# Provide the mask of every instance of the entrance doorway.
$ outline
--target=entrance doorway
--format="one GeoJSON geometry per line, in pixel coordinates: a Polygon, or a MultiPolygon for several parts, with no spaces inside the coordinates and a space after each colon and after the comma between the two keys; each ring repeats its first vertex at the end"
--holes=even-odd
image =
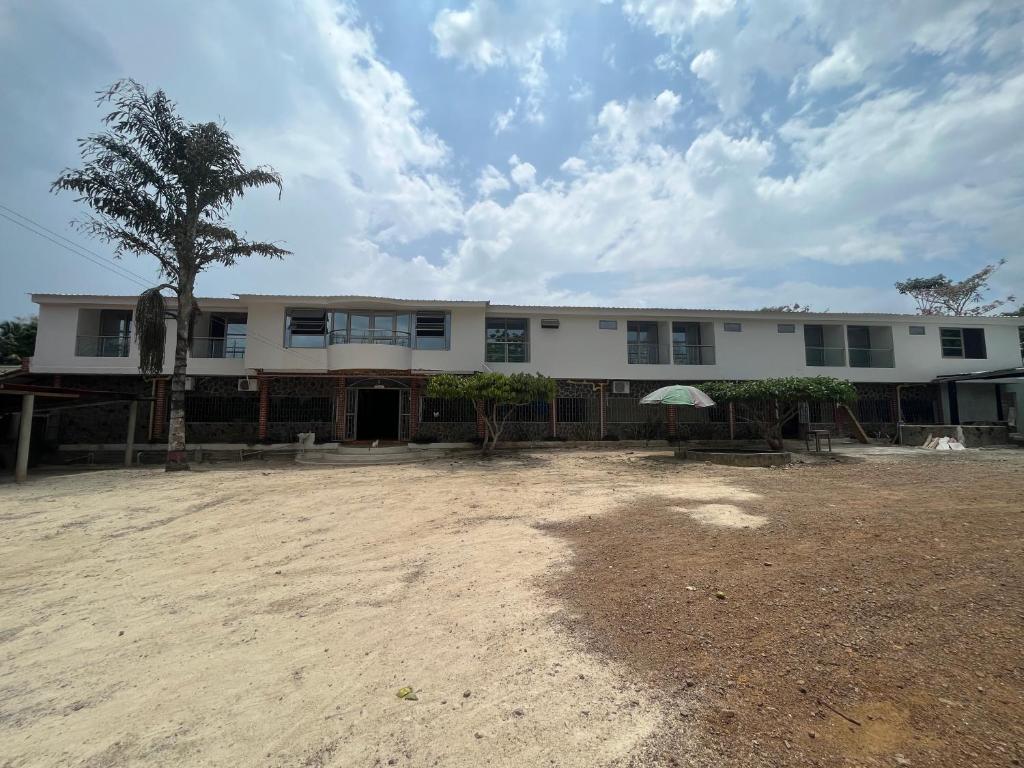
{"type": "Polygon", "coordinates": [[[356,440],[399,440],[400,405],[400,391],[396,389],[358,389],[358,416],[356,426],[356,440]]]}

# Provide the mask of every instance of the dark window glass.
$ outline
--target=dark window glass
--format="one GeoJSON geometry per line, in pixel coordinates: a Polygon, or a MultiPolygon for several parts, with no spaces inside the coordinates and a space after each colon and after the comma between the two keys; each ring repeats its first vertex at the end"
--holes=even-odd
{"type": "Polygon", "coordinates": [[[964,357],[968,359],[984,359],[987,357],[984,333],[984,329],[976,328],[971,328],[967,329],[963,329],[963,341],[964,357]]]}
{"type": "Polygon", "coordinates": [[[926,330],[925,326],[915,325],[911,325],[909,328],[909,335],[926,335],[926,330]]]}
{"type": "Polygon", "coordinates": [[[617,320],[599,320],[599,329],[604,330],[617,330],[617,320]]]}
{"type": "Polygon", "coordinates": [[[420,349],[438,350],[447,349],[448,345],[447,341],[446,314],[442,312],[417,312],[415,322],[416,347],[420,349]]]}
{"type": "Polygon", "coordinates": [[[951,328],[944,328],[940,330],[940,340],[943,357],[956,357],[960,358],[964,357],[963,344],[963,338],[961,329],[951,328]]]}

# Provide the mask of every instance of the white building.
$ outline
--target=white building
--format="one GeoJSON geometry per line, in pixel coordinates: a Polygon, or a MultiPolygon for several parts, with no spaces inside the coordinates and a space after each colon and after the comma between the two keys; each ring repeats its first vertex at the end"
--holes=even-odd
{"type": "MultiPolygon", "coordinates": [[[[637,407],[639,397],[664,383],[822,375],[844,378],[856,384],[860,395],[854,410],[869,431],[884,432],[898,420],[921,423],[1001,422],[1013,418],[1024,391],[1020,383],[1024,319],[997,317],[938,317],[901,315],[495,305],[485,301],[419,301],[356,296],[243,295],[203,299],[188,366],[188,438],[194,442],[291,442],[300,431],[316,431],[319,441],[472,437],[477,428],[473,411],[463,404],[437,402],[423,396],[425,380],[435,372],[538,372],[558,380],[558,399],[520,408],[510,434],[521,437],[722,436],[727,417],[723,409],[665,411],[637,407]],[[962,377],[986,371],[981,381],[962,377]]],[[[39,309],[39,333],[29,372],[36,382],[151,395],[149,419],[140,419],[140,434],[158,441],[166,434],[166,378],[145,379],[138,372],[138,352],[131,333],[134,296],[34,294],[39,309]]],[[[107,424],[118,441],[124,438],[114,405],[100,418],[74,415],[61,419],[59,440],[64,443],[104,443],[107,424]]],[[[804,408],[800,422],[843,426],[831,408],[804,408]]],[[[169,372],[174,334],[169,332],[165,359],[169,372]]]]}

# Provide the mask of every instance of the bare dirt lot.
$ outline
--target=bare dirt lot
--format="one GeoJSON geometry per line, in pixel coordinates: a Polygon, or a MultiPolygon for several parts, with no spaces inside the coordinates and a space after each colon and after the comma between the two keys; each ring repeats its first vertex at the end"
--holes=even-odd
{"type": "Polygon", "coordinates": [[[105,471],[38,477],[24,487],[0,485],[0,765],[534,766],[665,765],[1009,765],[1021,758],[1024,681],[1021,649],[1024,456],[1003,452],[765,470],[684,465],[644,452],[540,452],[479,460],[469,457],[414,465],[312,469],[278,466],[167,474],[155,470],[105,471]],[[403,685],[416,689],[415,702],[395,696],[403,685]]]}

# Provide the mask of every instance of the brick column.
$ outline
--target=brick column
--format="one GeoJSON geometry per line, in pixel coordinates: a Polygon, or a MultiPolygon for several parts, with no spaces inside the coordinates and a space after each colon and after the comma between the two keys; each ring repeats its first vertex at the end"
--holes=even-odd
{"type": "Polygon", "coordinates": [[[550,435],[552,438],[557,437],[557,394],[549,401],[549,425],[550,435]]]}
{"type": "Polygon", "coordinates": [[[270,397],[269,386],[270,380],[261,373],[257,374],[259,398],[258,421],[258,438],[259,442],[264,443],[268,442],[269,395],[270,397]]]}
{"type": "Polygon", "coordinates": [[[668,406],[667,418],[668,434],[670,439],[676,437],[678,433],[678,429],[677,425],[678,419],[678,406],[668,406]]]}
{"type": "Polygon", "coordinates": [[[410,438],[414,437],[419,433],[420,421],[420,400],[424,387],[424,383],[422,379],[413,379],[410,386],[409,433],[410,438]]]}
{"type": "Polygon", "coordinates": [[[900,411],[899,402],[899,390],[898,385],[891,385],[891,389],[889,395],[890,419],[891,422],[896,423],[899,421],[899,415],[900,411]]]}
{"type": "Polygon", "coordinates": [[[607,427],[608,405],[605,385],[603,383],[598,385],[599,399],[600,428],[601,436],[602,439],[607,433],[607,427]]]}
{"type": "Polygon", "coordinates": [[[335,440],[342,441],[346,438],[345,433],[347,417],[347,388],[345,376],[338,377],[335,414],[335,440]]]}
{"type": "Polygon", "coordinates": [[[476,411],[476,436],[481,439],[485,438],[486,434],[483,412],[481,408],[477,406],[476,411]]]}
{"type": "Polygon", "coordinates": [[[161,378],[155,381],[154,404],[152,415],[151,433],[154,438],[164,438],[167,421],[167,379],[161,378]]]}

